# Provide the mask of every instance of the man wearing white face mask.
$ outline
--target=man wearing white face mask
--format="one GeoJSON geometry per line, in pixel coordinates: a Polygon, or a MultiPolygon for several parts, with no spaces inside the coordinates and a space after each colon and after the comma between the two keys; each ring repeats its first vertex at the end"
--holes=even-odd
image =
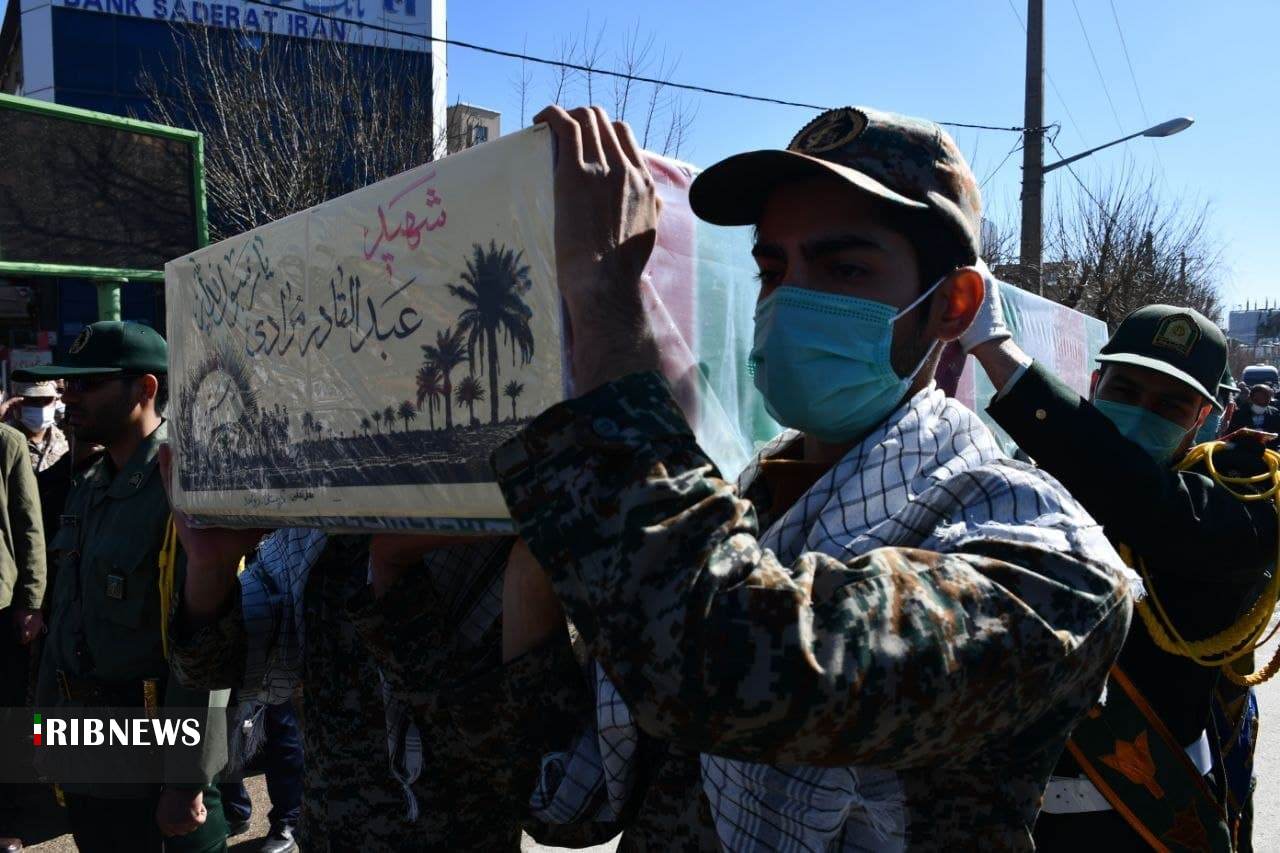
{"type": "Polygon", "coordinates": [[[64,433],[55,423],[57,405],[60,398],[56,385],[53,381],[31,382],[14,381],[12,385],[13,397],[11,401],[16,408],[9,410],[13,425],[25,435],[34,471],[38,473],[54,465],[70,448],[64,433]]]}
{"type": "MultiPolygon", "coordinates": [[[[707,169],[691,186],[693,212],[716,225],[756,225],[761,287],[752,357],[756,384],[773,416],[793,429],[765,448],[735,488],[707,460],[657,369],[657,353],[641,311],[640,273],[654,244],[659,215],[652,182],[628,128],[597,111],[550,108],[540,115],[556,134],[557,270],[572,333],[576,398],[548,410],[493,456],[497,478],[519,530],[597,663],[610,709],[598,739],[608,814],[627,814],[616,791],[641,797],[639,825],[653,797],[619,765],[617,735],[628,725],[699,760],[698,790],[721,847],[733,851],[961,849],[1029,849],[1041,793],[1071,728],[1098,696],[1128,625],[1132,579],[1098,526],[1051,476],[1006,457],[977,416],[938,390],[932,378],[941,344],[966,331],[985,288],[977,257],[980,205],[977,184],[953,141],[937,124],[863,108],[828,110],[801,130],[786,149],[740,154],[707,169]]],[[[592,788],[592,781],[556,773],[535,792],[545,799],[592,788]]],[[[623,849],[704,849],[651,836],[624,838],[623,849]]],[[[504,602],[504,614],[536,625],[533,596],[504,602]]],[[[566,774],[592,763],[575,757],[562,761],[566,774]]],[[[565,804],[563,814],[601,813],[565,804]]]]}

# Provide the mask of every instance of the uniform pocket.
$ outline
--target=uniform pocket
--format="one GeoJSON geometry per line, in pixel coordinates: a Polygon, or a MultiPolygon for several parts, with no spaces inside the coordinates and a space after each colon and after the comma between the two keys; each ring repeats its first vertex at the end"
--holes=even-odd
{"type": "Polygon", "coordinates": [[[98,558],[95,574],[102,601],[102,615],[114,624],[128,628],[137,628],[143,620],[144,610],[149,602],[159,606],[153,593],[156,586],[156,572],[146,570],[147,557],[133,555],[126,557],[103,556],[98,558]]]}

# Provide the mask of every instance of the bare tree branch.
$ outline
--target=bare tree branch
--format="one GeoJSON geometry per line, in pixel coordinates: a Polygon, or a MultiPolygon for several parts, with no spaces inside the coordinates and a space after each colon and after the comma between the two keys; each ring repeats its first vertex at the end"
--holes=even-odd
{"type": "Polygon", "coordinates": [[[1210,233],[1208,206],[1179,199],[1167,200],[1159,194],[1156,179],[1129,171],[1116,178],[1085,189],[1057,204],[1048,224],[1045,257],[1060,259],[1045,262],[1042,271],[1046,296],[1113,325],[1138,308],[1155,302],[1191,307],[1216,320],[1223,307],[1218,290],[1223,247],[1210,233]]]}
{"type": "Polygon", "coordinates": [[[139,83],[153,118],[164,123],[194,128],[205,136],[205,167],[212,236],[218,240],[272,221],[431,160],[433,151],[432,99],[426,57],[399,51],[353,53],[340,43],[258,35],[230,39],[212,38],[207,27],[173,28],[175,64],[152,75],[144,71],[139,83]]]}

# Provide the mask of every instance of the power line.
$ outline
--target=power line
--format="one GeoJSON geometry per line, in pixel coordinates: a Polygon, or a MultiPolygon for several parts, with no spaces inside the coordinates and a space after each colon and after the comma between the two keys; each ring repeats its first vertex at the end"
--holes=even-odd
{"type": "MultiPolygon", "coordinates": [[[[1128,48],[1127,43],[1115,4],[1115,0],[1110,0],[1110,5],[1117,32],[1119,36],[1123,52],[1130,76],[1145,124],[1150,126],[1151,122],[1148,114],[1128,48]]],[[[1149,140],[1150,145],[1153,152],[1163,180],[1167,186],[1167,175],[1159,149],[1154,140],[1149,140]]]]}
{"type": "Polygon", "coordinates": [[[1150,124],[1150,120],[1147,112],[1127,45],[1114,0],[1110,0],[1110,5],[1117,31],[1122,45],[1122,49],[1145,123],[1150,124]]]}
{"type": "Polygon", "coordinates": [[[1104,75],[1102,71],[1078,6],[1077,0],[1072,0],[1072,4],[1094,66],[1117,127],[1121,134],[1125,132],[1110,92],[1104,75]]]}
{"type": "MultiPolygon", "coordinates": [[[[1108,218],[1113,218],[1110,212],[1106,207],[1094,194],[1078,175],[1071,164],[1066,164],[1066,168],[1085,193],[1099,208],[1108,218]]],[[[1050,145],[1060,158],[1065,159],[1065,156],[1057,147],[1053,140],[1049,140],[1050,145]]]]}
{"type": "MultiPolygon", "coordinates": [[[[1053,91],[1078,137],[1082,143],[1088,144],[1076,120],[1052,75],[1046,67],[1045,74],[1053,91]]],[[[1012,0],[1007,0],[1009,7],[1025,33],[1027,25],[1012,0]]]]}
{"type": "MultiPolygon", "coordinates": [[[[822,112],[834,107],[781,99],[629,74],[621,72],[499,49],[460,40],[440,37],[374,24],[353,21],[324,13],[308,11],[306,15],[315,18],[359,27],[379,32],[422,40],[528,62],[567,69],[589,74],[623,79],[693,92],[777,105],[795,107],[822,112]]],[[[1024,133],[1028,131],[1045,132],[1049,127],[1033,128],[944,121],[936,121],[941,125],[982,130],[1024,133]]],[[[278,4],[265,0],[245,0],[250,4],[279,9],[278,4]]]]}
{"type": "Polygon", "coordinates": [[[1008,161],[1023,145],[1023,138],[1019,137],[1005,156],[995,168],[991,170],[985,178],[981,182],[979,186],[979,191],[983,190],[987,184],[1001,169],[1008,161]]]}

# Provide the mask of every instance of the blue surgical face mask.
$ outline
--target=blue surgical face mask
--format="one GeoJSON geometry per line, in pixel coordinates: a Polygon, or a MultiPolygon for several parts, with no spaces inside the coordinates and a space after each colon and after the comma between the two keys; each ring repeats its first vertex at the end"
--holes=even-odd
{"type": "Polygon", "coordinates": [[[1197,433],[1195,440],[1197,444],[1208,442],[1216,439],[1221,422],[1222,414],[1216,411],[1212,411],[1206,418],[1201,428],[1197,433]]]}
{"type": "Polygon", "coordinates": [[[1142,447],[1155,461],[1165,464],[1170,462],[1189,431],[1181,426],[1140,407],[1111,401],[1095,399],[1092,404],[1117,427],[1123,436],[1142,447]]]}
{"type": "Polygon", "coordinates": [[[757,306],[750,364],[756,388],[762,393],[769,414],[780,423],[825,442],[837,444],[850,441],[884,419],[903,399],[912,381],[934,350],[932,346],[908,377],[898,376],[891,363],[894,323],[931,294],[944,279],[939,279],[908,307],[896,314],[893,307],[880,302],[783,285],[757,306]]]}

